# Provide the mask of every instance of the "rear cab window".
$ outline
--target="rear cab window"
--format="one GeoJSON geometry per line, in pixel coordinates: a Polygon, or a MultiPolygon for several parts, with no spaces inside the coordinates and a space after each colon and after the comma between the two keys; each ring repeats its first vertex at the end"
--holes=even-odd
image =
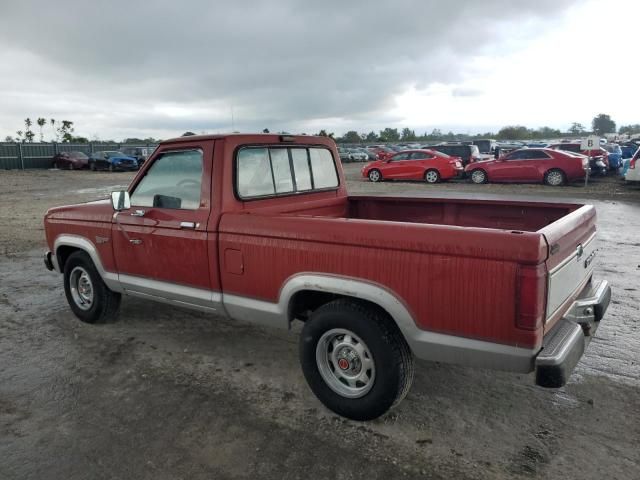
{"type": "Polygon", "coordinates": [[[298,146],[283,147],[279,146],[265,146],[263,147],[243,147],[237,151],[235,165],[236,169],[235,184],[237,196],[242,199],[252,199],[332,189],[336,189],[340,185],[334,158],[328,148],[310,146],[306,147],[298,146]]]}

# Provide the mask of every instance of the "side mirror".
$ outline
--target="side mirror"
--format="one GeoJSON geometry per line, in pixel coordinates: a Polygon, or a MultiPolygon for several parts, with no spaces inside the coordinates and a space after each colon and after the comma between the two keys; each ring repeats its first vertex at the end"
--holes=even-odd
{"type": "Polygon", "coordinates": [[[116,191],[111,193],[111,200],[112,206],[115,211],[120,211],[125,210],[130,208],[130,197],[127,191],[116,191]]]}

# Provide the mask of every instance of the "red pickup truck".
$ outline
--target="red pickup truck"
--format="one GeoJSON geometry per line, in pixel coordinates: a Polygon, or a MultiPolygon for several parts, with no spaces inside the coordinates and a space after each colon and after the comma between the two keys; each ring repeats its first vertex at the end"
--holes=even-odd
{"type": "Polygon", "coordinates": [[[63,274],[66,296],[74,314],[88,323],[112,321],[117,315],[122,295],[146,298],[287,330],[295,319],[304,322],[300,343],[300,359],[304,375],[314,393],[330,409],[354,420],[377,418],[405,396],[413,379],[413,358],[522,372],[534,372],[537,385],[557,388],[566,382],[608,307],[611,291],[607,281],[594,282],[596,218],[594,206],[536,202],[349,196],[334,142],[326,137],[234,134],[184,137],[162,142],[125,191],[114,192],[109,200],[49,209],[44,220],[48,248],[44,258],[47,268],[63,274]]]}

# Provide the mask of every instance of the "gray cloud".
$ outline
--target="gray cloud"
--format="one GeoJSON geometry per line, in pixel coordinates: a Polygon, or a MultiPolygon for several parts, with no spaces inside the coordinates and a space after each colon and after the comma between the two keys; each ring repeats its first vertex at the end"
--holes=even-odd
{"type": "MultiPolygon", "coordinates": [[[[3,136],[14,131],[25,116],[42,115],[74,119],[80,132],[113,135],[146,131],[217,130],[229,124],[231,105],[242,130],[267,128],[295,130],[317,119],[373,125],[392,119],[385,113],[393,106],[393,96],[412,86],[424,88],[433,82],[456,84],[461,78],[465,63],[473,54],[505,51],[504,25],[526,24],[534,30],[542,27],[541,17],[552,18],[563,11],[575,0],[504,1],[452,0],[448,2],[412,0],[389,2],[348,2],[331,0],[309,4],[292,0],[217,2],[201,0],[183,3],[173,1],[137,2],[118,0],[102,3],[76,1],[38,2],[21,1],[4,4],[0,24],[0,70],[0,86],[8,102],[0,116],[0,132],[3,136]]],[[[453,89],[453,96],[474,94],[468,90],[453,89]]]]}

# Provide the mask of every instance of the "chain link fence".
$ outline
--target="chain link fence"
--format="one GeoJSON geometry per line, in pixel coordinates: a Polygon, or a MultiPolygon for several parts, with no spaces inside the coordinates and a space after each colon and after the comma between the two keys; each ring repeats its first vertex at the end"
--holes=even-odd
{"type": "Polygon", "coordinates": [[[14,143],[0,142],[0,170],[19,169],[36,169],[51,168],[54,155],[61,152],[79,151],[89,155],[94,152],[107,150],[108,151],[119,150],[124,147],[146,147],[152,150],[157,147],[157,144],[130,144],[112,143],[106,144],[93,142],[82,144],[58,143],[14,143]]]}

